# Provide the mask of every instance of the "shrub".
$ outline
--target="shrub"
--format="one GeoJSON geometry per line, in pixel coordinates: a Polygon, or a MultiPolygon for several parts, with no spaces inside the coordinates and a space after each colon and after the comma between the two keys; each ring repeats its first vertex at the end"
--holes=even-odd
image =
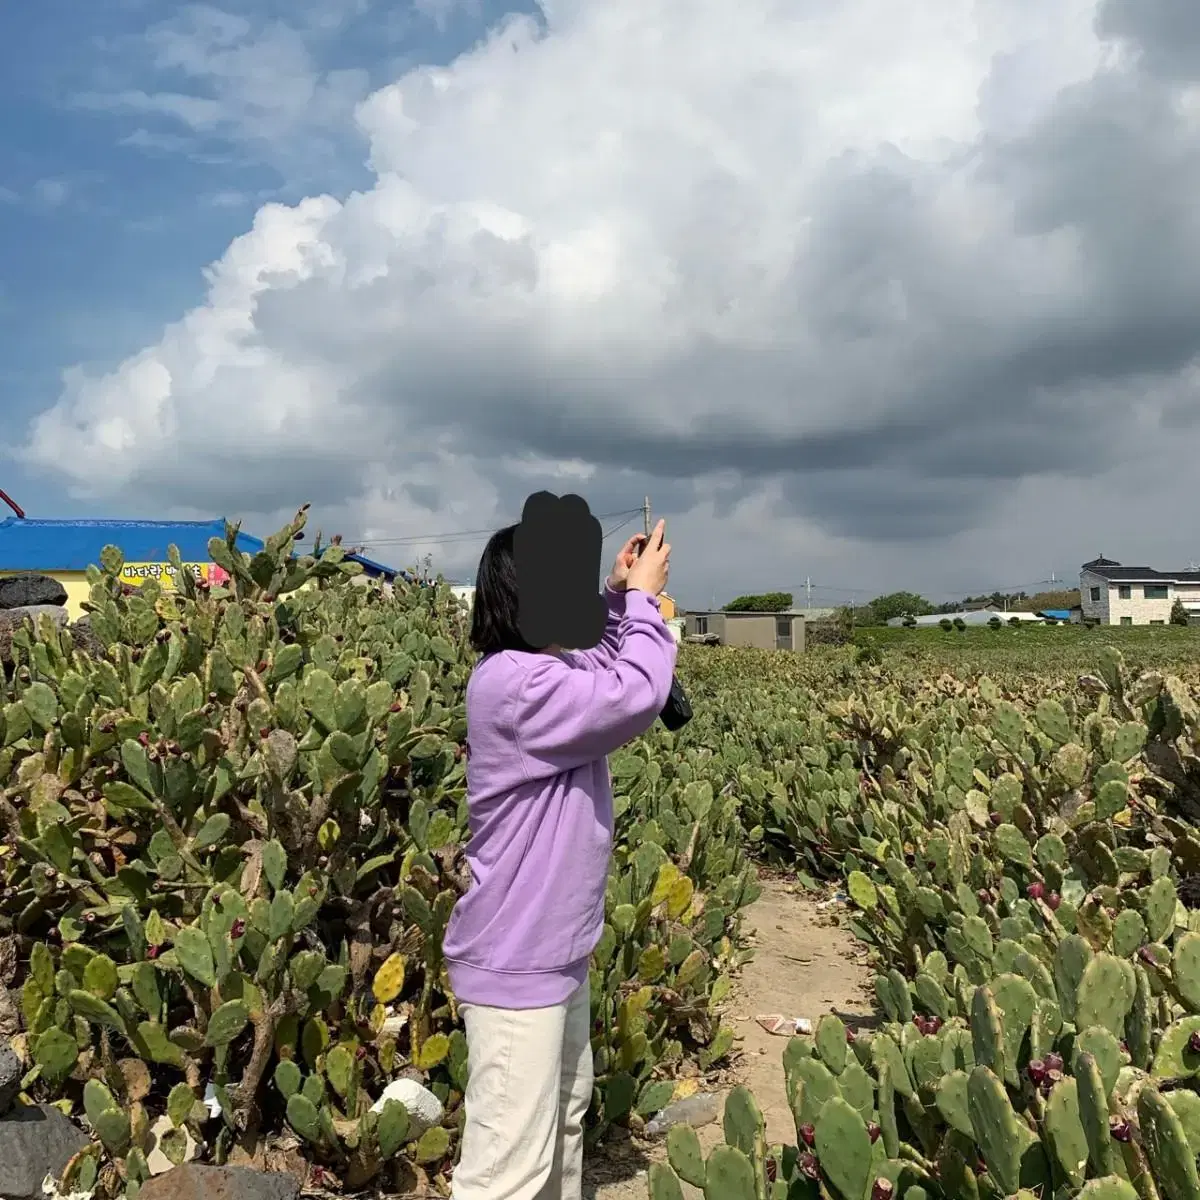
{"type": "MultiPolygon", "coordinates": [[[[147,1176],[148,1127],[165,1112],[174,1126],[162,1149],[178,1161],[189,1125],[200,1141],[210,1085],[221,1117],[202,1131],[213,1161],[224,1161],[235,1142],[274,1136],[290,1125],[310,1155],[355,1188],[383,1175],[404,1192],[451,1160],[465,1082],[466,1048],[441,955],[442,935],[456,898],[465,888],[464,690],[470,668],[465,611],[445,586],[359,586],[341,548],[294,557],[304,511],[252,558],[235,549],[235,529],[209,546],[230,581],[211,589],[180,569],[177,595],[149,581],[131,595],[118,585],[122,556],[111,547],[90,571],[89,624],[105,653],[91,659],[46,620],[13,633],[14,670],[3,691],[0,942],[14,951],[28,1065],[25,1098],[85,1112],[98,1142],[70,1168],[67,1185],[108,1195],[137,1189],[147,1176]],[[416,1072],[446,1106],[445,1122],[420,1132],[400,1104],[369,1111],[385,1084],[402,1071],[416,1072]]],[[[592,1131],[663,1106],[679,1070],[711,1067],[730,1051],[734,1037],[715,1015],[741,957],[738,911],[756,895],[735,800],[712,759],[676,750],[673,737],[660,729],[645,745],[612,757],[618,826],[605,929],[591,972],[597,1078],[592,1131]]]]}
{"type": "Polygon", "coordinates": [[[790,852],[817,879],[837,880],[855,912],[848,925],[872,950],[880,1024],[856,1034],[828,1013],[810,1036],[792,1039],[783,1055],[787,1097],[797,1126],[794,1144],[767,1146],[759,1108],[745,1089],[735,1089],[725,1106],[724,1141],[704,1157],[692,1131],[681,1128],[668,1139],[668,1164],[652,1166],[647,1185],[652,1200],[677,1198],[680,1179],[730,1198],[805,1195],[857,1198],[1053,1195],[1120,1200],[1198,1195],[1195,1073],[1200,1055],[1200,891],[1195,885],[1200,843],[1193,816],[1200,801],[1200,709],[1193,688],[1165,671],[1132,672],[1110,646],[1100,652],[1099,670],[1068,686],[1055,679],[859,675],[835,701],[805,711],[785,683],[778,695],[791,720],[772,714],[761,690],[734,715],[746,743],[756,726],[780,739],[806,731],[792,761],[773,744],[769,773],[787,785],[783,795],[745,762],[740,776],[762,788],[764,824],[781,858],[790,852]]]}

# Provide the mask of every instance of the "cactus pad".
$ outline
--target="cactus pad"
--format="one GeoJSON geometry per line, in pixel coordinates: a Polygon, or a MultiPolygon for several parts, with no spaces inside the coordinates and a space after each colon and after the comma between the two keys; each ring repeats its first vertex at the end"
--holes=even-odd
{"type": "Polygon", "coordinates": [[[649,1200],[684,1200],[683,1192],[679,1180],[671,1167],[661,1163],[652,1163],[649,1169],[648,1176],[648,1194],[649,1200]]]}
{"type": "Polygon", "coordinates": [[[396,1154],[404,1143],[409,1133],[410,1121],[408,1112],[404,1104],[398,1101],[389,1099],[384,1104],[376,1126],[376,1137],[381,1158],[387,1160],[396,1154]]]}
{"type": "Polygon", "coordinates": [[[1151,1085],[1142,1088],[1138,1096],[1137,1109],[1144,1150],[1153,1176],[1166,1200],[1196,1200],[1200,1195],[1200,1178],[1197,1174],[1196,1161],[1180,1119],[1165,1098],[1151,1085]]]}
{"type": "Polygon", "coordinates": [[[837,1194],[844,1200],[862,1200],[871,1174],[871,1142],[867,1128],[859,1113],[843,1100],[835,1098],[825,1105],[815,1126],[815,1151],[822,1170],[837,1194]]]}
{"type": "Polygon", "coordinates": [[[1118,1176],[1113,1175],[1093,1180],[1086,1184],[1078,1194],[1078,1200],[1139,1200],[1138,1194],[1131,1184],[1118,1176]]]}
{"type": "Polygon", "coordinates": [[[1176,987],[1182,1000],[1193,1013],[1200,1013],[1200,933],[1189,932],[1184,934],[1176,940],[1173,954],[1172,971],[1176,987]]]}
{"type": "Polygon", "coordinates": [[[689,1124],[681,1123],[673,1126],[667,1131],[667,1156],[671,1167],[680,1179],[694,1186],[702,1188],[706,1180],[706,1169],[703,1152],[697,1133],[689,1124]]]}
{"type": "Polygon", "coordinates": [[[834,1075],[840,1075],[845,1068],[847,1053],[846,1029],[842,1021],[835,1015],[830,1013],[821,1017],[816,1029],[816,1049],[822,1061],[834,1075]]]}
{"type": "Polygon", "coordinates": [[[1073,1186],[1080,1187],[1085,1178],[1089,1154],[1088,1141],[1081,1121],[1076,1083],[1073,1078],[1064,1078],[1054,1086],[1046,1102],[1044,1122],[1045,1132],[1051,1150],[1061,1170],[1073,1186]]]}
{"type": "Polygon", "coordinates": [[[1094,956],[1084,969],[1077,993],[1075,1009],[1075,1023],[1080,1029],[1095,1025],[1106,1027],[1115,1037],[1123,1036],[1125,1018],[1133,1003],[1135,987],[1135,978],[1130,964],[1110,954],[1101,953],[1094,956]]]}
{"type": "Polygon", "coordinates": [[[705,1200],[757,1200],[757,1189],[754,1170],[750,1160],[738,1149],[725,1145],[717,1145],[708,1158],[704,1191],[705,1200]]]}

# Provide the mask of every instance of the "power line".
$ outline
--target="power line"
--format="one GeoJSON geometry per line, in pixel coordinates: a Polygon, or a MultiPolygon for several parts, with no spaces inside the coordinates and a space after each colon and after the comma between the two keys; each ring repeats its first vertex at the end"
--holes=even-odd
{"type": "MultiPolygon", "coordinates": [[[[444,543],[462,540],[475,540],[491,537],[500,525],[487,528],[472,530],[462,530],[423,534],[386,537],[356,538],[342,537],[343,544],[361,545],[365,547],[414,545],[429,542],[444,543]]],[[[596,514],[597,520],[605,520],[617,517],[625,517],[629,519],[642,513],[642,507],[600,514],[596,514]]]]}
{"type": "Polygon", "coordinates": [[[631,515],[626,517],[616,525],[603,534],[602,541],[607,541],[612,535],[631,523],[643,510],[638,509],[631,515]]]}

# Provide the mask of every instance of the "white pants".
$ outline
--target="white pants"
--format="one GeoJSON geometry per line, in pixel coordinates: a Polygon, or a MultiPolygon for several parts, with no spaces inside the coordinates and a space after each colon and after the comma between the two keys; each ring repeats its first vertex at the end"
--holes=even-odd
{"type": "Polygon", "coordinates": [[[466,1117],[461,1159],[453,1174],[452,1200],[582,1200],[583,1123],[593,1091],[593,1065],[590,1041],[590,995],[586,982],[567,1002],[550,1008],[515,1010],[461,1004],[468,1045],[468,1081],[465,1099],[466,1117]]]}

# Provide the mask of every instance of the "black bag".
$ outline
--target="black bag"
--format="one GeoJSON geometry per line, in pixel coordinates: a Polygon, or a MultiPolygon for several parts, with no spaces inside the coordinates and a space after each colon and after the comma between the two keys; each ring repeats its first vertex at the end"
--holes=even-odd
{"type": "Polygon", "coordinates": [[[681,728],[692,719],[693,713],[690,703],[684,691],[677,678],[673,675],[671,689],[666,703],[659,717],[669,731],[676,731],[681,728]]]}

